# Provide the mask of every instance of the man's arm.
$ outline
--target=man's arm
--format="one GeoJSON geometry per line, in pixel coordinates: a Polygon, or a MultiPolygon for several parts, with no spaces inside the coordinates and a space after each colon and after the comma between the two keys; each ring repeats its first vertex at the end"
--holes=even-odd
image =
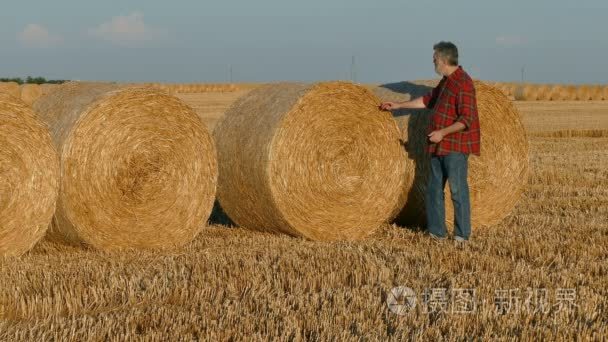
{"type": "Polygon", "coordinates": [[[381,104],[380,108],[384,110],[410,109],[419,109],[426,108],[426,107],[421,96],[417,98],[409,101],[395,102],[385,102],[381,104]]]}
{"type": "Polygon", "coordinates": [[[444,136],[448,135],[449,134],[461,131],[465,129],[466,127],[463,123],[459,122],[455,122],[455,123],[442,129],[441,130],[444,136]]]}
{"type": "Polygon", "coordinates": [[[477,115],[477,110],[475,94],[474,88],[469,90],[460,88],[458,95],[458,115],[455,123],[461,123],[465,128],[462,129],[468,129],[473,121],[477,115]]]}
{"type": "Polygon", "coordinates": [[[386,102],[381,104],[380,108],[384,110],[409,109],[416,109],[431,108],[434,106],[437,99],[439,95],[444,82],[443,78],[434,88],[425,95],[408,101],[398,102],[386,102]]]}

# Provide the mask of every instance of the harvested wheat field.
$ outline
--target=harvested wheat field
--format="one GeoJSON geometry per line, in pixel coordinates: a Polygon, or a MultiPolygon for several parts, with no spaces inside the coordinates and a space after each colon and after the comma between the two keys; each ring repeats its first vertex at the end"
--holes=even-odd
{"type": "Polygon", "coordinates": [[[232,92],[217,92],[195,93],[182,93],[175,95],[193,108],[210,130],[214,128],[216,123],[232,103],[249,92],[251,89],[245,89],[232,92]]]}
{"type": "MultiPolygon", "coordinates": [[[[0,340],[229,340],[441,340],[498,339],[531,340],[603,340],[608,334],[608,139],[605,135],[565,134],[553,132],[608,129],[608,106],[593,102],[515,102],[529,137],[529,174],[524,191],[513,211],[497,225],[473,231],[472,240],[464,247],[428,239],[416,230],[386,224],[367,240],[352,242],[319,242],[213,224],[182,249],[161,251],[97,251],[43,241],[19,259],[0,259],[0,340]],[[412,289],[413,297],[399,297],[400,286],[412,289]],[[412,309],[405,305],[415,299],[412,309]]],[[[179,94],[185,101],[216,110],[218,118],[235,99],[232,94],[206,93],[197,95],[179,94]]],[[[210,126],[217,118],[208,117],[210,126]]]]}
{"type": "Polygon", "coordinates": [[[515,105],[523,115],[522,119],[526,128],[531,134],[567,130],[608,130],[608,101],[590,101],[584,102],[576,101],[554,102],[543,101],[535,102],[515,101],[515,105]]]}

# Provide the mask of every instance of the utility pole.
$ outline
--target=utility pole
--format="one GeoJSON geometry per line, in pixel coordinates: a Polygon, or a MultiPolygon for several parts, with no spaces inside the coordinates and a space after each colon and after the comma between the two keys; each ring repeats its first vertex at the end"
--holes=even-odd
{"type": "Polygon", "coordinates": [[[351,81],[354,83],[356,83],[356,66],[355,55],[352,55],[351,66],[350,74],[351,78],[351,81]]]}

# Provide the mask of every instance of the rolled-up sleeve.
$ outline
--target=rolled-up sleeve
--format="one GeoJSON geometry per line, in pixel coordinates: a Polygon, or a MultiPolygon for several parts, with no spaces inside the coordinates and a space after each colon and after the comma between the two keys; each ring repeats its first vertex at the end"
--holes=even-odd
{"type": "Polygon", "coordinates": [[[458,94],[458,114],[456,122],[461,122],[466,126],[465,131],[469,129],[473,121],[477,115],[477,108],[474,88],[470,90],[461,88],[458,94]]]}

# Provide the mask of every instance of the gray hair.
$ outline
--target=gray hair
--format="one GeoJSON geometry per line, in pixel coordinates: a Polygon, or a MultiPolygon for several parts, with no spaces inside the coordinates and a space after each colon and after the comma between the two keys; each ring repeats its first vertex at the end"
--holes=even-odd
{"type": "Polygon", "coordinates": [[[458,66],[458,50],[455,44],[449,42],[441,41],[433,46],[433,48],[437,53],[441,57],[445,59],[448,65],[454,66],[458,66]]]}

